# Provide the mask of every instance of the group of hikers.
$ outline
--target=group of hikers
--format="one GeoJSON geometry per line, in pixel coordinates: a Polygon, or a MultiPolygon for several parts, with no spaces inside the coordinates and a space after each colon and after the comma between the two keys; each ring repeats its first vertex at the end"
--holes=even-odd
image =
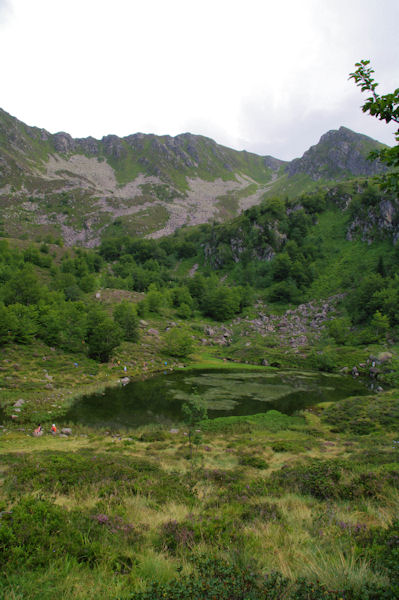
{"type": "MultiPolygon", "coordinates": [[[[40,423],[37,428],[34,431],[34,436],[39,437],[37,436],[41,436],[44,432],[42,427],[40,423]]],[[[54,436],[57,432],[57,428],[55,424],[52,424],[51,429],[52,436],[53,434],[54,436]]]]}

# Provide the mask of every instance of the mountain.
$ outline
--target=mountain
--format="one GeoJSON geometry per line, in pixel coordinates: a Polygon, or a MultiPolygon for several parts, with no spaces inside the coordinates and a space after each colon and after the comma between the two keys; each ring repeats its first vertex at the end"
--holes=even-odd
{"type": "Polygon", "coordinates": [[[345,127],[340,127],[339,130],[332,130],[323,135],[318,143],[305,152],[301,158],[295,159],[287,166],[287,174],[292,177],[297,174],[303,173],[309,176],[312,180],[317,181],[321,179],[341,179],[348,175],[357,176],[365,176],[376,175],[385,169],[378,161],[369,161],[368,156],[371,151],[384,147],[384,145],[364,135],[356,133],[345,127]]]}
{"type": "Polygon", "coordinates": [[[75,139],[63,132],[52,134],[43,129],[28,126],[0,109],[0,234],[37,239],[62,239],[66,245],[78,244],[94,247],[104,238],[123,233],[130,235],[159,237],[172,232],[183,225],[192,225],[213,221],[223,221],[235,216],[245,209],[260,203],[266,195],[285,194],[289,196],[321,183],[356,176],[369,176],[381,171],[381,165],[365,160],[369,150],[381,147],[378,142],[344,128],[329,132],[301,158],[288,163],[270,156],[263,157],[244,151],[237,151],[220,145],[206,137],[185,133],[174,137],[138,133],[121,138],[110,134],[98,140],[91,137],[75,139]]]}

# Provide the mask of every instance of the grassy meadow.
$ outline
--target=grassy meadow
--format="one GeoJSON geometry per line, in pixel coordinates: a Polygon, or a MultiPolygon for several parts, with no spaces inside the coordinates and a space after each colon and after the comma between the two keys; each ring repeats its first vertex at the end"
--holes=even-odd
{"type": "MultiPolygon", "coordinates": [[[[331,406],[323,404],[290,417],[274,411],[249,417],[228,417],[200,422],[189,446],[188,428],[179,424],[176,429],[148,426],[121,432],[74,426],[71,436],[52,435],[46,418],[43,437],[32,437],[32,428],[51,404],[35,389],[34,370],[41,361],[57,370],[60,386],[59,422],[62,427],[62,410],[72,399],[61,391],[70,387],[71,396],[120,377],[120,364],[99,365],[94,385],[90,378],[90,359],[73,368],[63,365],[60,353],[43,362],[41,347],[28,368],[26,361],[16,373],[27,388],[18,386],[18,395],[40,406],[41,414],[30,407],[21,423],[12,422],[1,430],[0,543],[1,597],[8,599],[165,598],[269,599],[330,599],[395,598],[398,593],[397,547],[399,495],[398,438],[399,402],[393,389],[377,395],[346,399],[331,406]]],[[[224,363],[210,351],[199,356],[198,366],[251,369],[251,365],[224,363]]],[[[59,408],[51,406],[51,420],[59,408]]]]}

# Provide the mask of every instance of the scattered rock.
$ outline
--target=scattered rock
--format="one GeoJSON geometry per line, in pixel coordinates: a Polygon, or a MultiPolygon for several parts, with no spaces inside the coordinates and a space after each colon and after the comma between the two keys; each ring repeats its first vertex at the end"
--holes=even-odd
{"type": "Polygon", "coordinates": [[[263,359],[261,363],[262,366],[268,366],[269,364],[267,360],[265,359],[263,359]]]}
{"type": "Polygon", "coordinates": [[[369,374],[371,378],[376,378],[379,372],[379,369],[375,367],[371,367],[369,370],[369,374]]]}
{"type": "Polygon", "coordinates": [[[171,430],[170,428],[170,433],[173,434],[177,434],[179,431],[179,429],[176,429],[172,428],[171,430]]]}
{"type": "Polygon", "coordinates": [[[72,429],[70,428],[65,428],[61,429],[61,434],[65,436],[69,436],[72,435],[72,429]]]}
{"type": "Polygon", "coordinates": [[[19,399],[14,403],[13,407],[18,407],[18,408],[22,406],[25,402],[25,400],[21,399],[19,399]]]}
{"type": "Polygon", "coordinates": [[[377,358],[380,363],[384,363],[387,362],[392,359],[393,356],[392,353],[388,352],[382,352],[378,354],[377,358]]]}

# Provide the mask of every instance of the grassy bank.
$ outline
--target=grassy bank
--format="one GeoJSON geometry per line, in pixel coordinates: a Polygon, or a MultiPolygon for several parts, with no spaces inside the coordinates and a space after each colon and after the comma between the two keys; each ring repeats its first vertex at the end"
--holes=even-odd
{"type": "MultiPolygon", "coordinates": [[[[190,450],[186,428],[179,423],[174,430],[157,426],[108,431],[74,424],[71,436],[51,436],[47,422],[55,420],[60,428],[69,405],[79,396],[119,384],[121,377],[142,378],[165,369],[278,370],[289,366],[304,369],[340,369],[358,364],[362,376],[366,376],[368,357],[384,350],[384,346],[303,348],[298,353],[286,346],[256,346],[256,334],[228,345],[202,345],[199,323],[188,325],[196,346],[189,358],[177,359],[166,352],[161,320],[147,321],[139,344],[122,343],[112,360],[102,365],[80,354],[75,356],[41,344],[5,347],[0,362],[2,378],[1,400],[6,412],[6,427],[1,428],[0,515],[0,597],[7,599],[74,599],[109,598],[125,600],[189,599],[215,599],[353,600],[398,598],[397,546],[399,497],[398,441],[399,403],[396,388],[376,395],[348,398],[333,404],[321,403],[313,409],[289,416],[274,411],[248,417],[228,417],[202,422],[190,450]],[[37,422],[44,422],[45,435],[35,439],[30,433],[37,422]],[[13,406],[18,398],[25,401],[18,413],[13,406]],[[262,359],[276,367],[261,365],[262,359]]],[[[396,347],[390,347],[393,358],[379,369],[394,383],[396,347]]]]}
{"type": "Polygon", "coordinates": [[[38,439],[19,431],[8,431],[2,434],[0,503],[3,511],[0,521],[1,590],[3,598],[165,598],[232,598],[374,598],[395,597],[396,574],[389,567],[399,505],[399,479],[396,432],[399,421],[398,403],[393,394],[363,398],[363,407],[382,407],[373,432],[360,434],[349,400],[338,403],[336,411],[305,412],[291,418],[273,411],[260,416],[219,419],[202,426],[192,457],[184,427],[175,433],[154,426],[115,434],[79,427],[68,437],[45,435],[38,439]],[[251,595],[224,596],[220,590],[233,577],[251,595]],[[279,572],[279,583],[268,589],[263,575],[279,572]],[[193,581],[202,582],[208,592],[195,596],[193,581]],[[391,410],[390,426],[386,426],[386,406],[391,410]],[[204,556],[212,557],[212,566],[204,567],[204,556]],[[154,580],[165,587],[150,590],[154,580]],[[252,583],[244,578],[254,574],[252,583]],[[382,595],[388,589],[391,596],[382,595]]]}

